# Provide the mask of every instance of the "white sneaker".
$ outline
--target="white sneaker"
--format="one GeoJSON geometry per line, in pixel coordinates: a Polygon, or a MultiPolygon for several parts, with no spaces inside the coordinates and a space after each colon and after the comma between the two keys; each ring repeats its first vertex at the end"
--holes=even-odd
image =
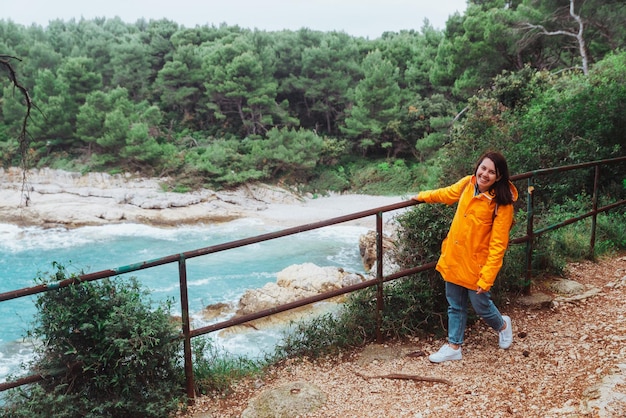
{"type": "Polygon", "coordinates": [[[455,350],[450,345],[446,344],[440,348],[438,352],[434,353],[429,356],[429,360],[434,363],[439,363],[447,361],[456,360],[462,360],[462,352],[460,347],[455,350]]]}
{"type": "Polygon", "coordinates": [[[508,349],[512,345],[513,339],[512,323],[509,316],[503,316],[503,319],[506,324],[506,328],[499,332],[499,347],[503,349],[508,349]]]}

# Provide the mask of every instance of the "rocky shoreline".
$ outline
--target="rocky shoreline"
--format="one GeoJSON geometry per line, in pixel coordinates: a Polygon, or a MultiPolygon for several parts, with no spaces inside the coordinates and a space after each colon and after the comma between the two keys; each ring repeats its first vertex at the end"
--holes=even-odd
{"type": "MultiPolygon", "coordinates": [[[[185,224],[205,224],[225,222],[241,218],[252,217],[287,227],[331,218],[395,203],[407,198],[396,196],[336,195],[320,197],[309,195],[302,196],[289,190],[265,184],[245,185],[229,191],[217,191],[206,189],[185,193],[166,192],[162,186],[168,178],[144,178],[128,174],[89,173],[85,174],[45,168],[27,171],[26,175],[18,168],[0,169],[0,222],[24,226],[75,228],[79,227],[120,223],[139,223],[162,227],[172,227],[185,224]]],[[[372,219],[354,222],[363,225],[375,225],[372,219]]]]}

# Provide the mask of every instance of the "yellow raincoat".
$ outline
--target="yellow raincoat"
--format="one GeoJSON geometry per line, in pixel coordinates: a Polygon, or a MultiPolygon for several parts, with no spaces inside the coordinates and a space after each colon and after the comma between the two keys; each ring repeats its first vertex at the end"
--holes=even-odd
{"type": "MultiPolygon", "coordinates": [[[[463,178],[453,185],[435,190],[423,191],[416,196],[416,200],[431,203],[443,203],[451,205],[458,202],[458,206],[446,239],[442,242],[441,255],[435,269],[441,273],[444,280],[475,291],[479,287],[487,291],[491,288],[502,265],[502,261],[509,242],[509,235],[514,213],[513,205],[496,205],[493,194],[481,193],[475,196],[476,177],[472,175],[463,178]]],[[[510,187],[514,202],[518,197],[518,191],[511,182],[510,187]]]]}

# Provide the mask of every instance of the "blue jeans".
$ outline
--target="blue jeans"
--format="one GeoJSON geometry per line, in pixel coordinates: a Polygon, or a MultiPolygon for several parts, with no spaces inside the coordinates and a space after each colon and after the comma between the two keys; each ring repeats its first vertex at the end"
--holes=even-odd
{"type": "Polygon", "coordinates": [[[446,297],[449,305],[448,310],[448,343],[462,345],[464,340],[464,334],[466,326],[468,314],[468,299],[469,299],[476,313],[491,327],[496,331],[500,331],[504,325],[504,321],[501,314],[491,299],[490,292],[478,294],[474,291],[446,281],[445,285],[446,297]]]}

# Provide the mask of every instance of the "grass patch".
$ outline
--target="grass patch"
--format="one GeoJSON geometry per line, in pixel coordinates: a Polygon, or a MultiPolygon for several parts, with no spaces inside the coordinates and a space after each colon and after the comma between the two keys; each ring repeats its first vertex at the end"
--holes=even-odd
{"type": "Polygon", "coordinates": [[[261,374],[264,369],[270,363],[265,360],[252,360],[244,356],[236,356],[219,349],[212,343],[208,337],[196,337],[192,342],[194,373],[196,392],[203,395],[214,394],[225,395],[229,393],[234,383],[245,378],[261,374]]]}

